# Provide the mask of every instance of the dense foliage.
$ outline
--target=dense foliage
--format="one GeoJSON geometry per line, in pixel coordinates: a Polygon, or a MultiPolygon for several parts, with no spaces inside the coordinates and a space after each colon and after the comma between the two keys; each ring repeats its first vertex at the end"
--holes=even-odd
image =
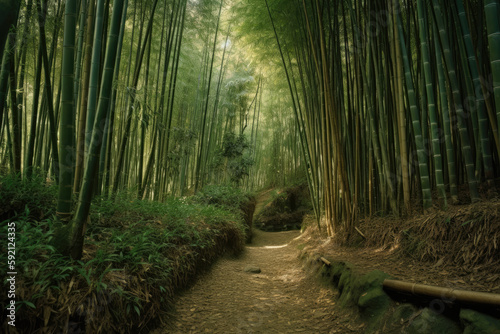
{"type": "MultiPolygon", "coordinates": [[[[1,240],[7,240],[8,223],[15,222],[17,255],[15,260],[18,273],[16,277],[17,294],[21,299],[16,303],[17,315],[17,328],[27,333],[44,327],[50,332],[74,325],[74,330],[82,329],[85,322],[86,329],[95,332],[123,331],[134,332],[139,328],[147,328],[158,320],[158,316],[170,310],[173,292],[183,287],[218,256],[227,251],[237,253],[241,251],[244,243],[245,228],[238,204],[244,196],[235,191],[224,194],[224,205],[211,205],[198,199],[170,199],[165,203],[136,199],[134,194],[118,193],[115,199],[96,198],[93,204],[88,226],[82,260],[75,260],[59,255],[51,244],[54,234],[54,212],[50,213],[57,194],[39,178],[30,182],[15,180],[10,175],[0,178],[0,198],[9,203],[24,202],[25,209],[2,223],[0,233],[1,240]],[[34,197],[39,196],[45,200],[36,202],[19,197],[28,189],[34,197]],[[18,193],[11,192],[9,185],[18,182],[18,193]],[[42,220],[32,212],[46,212],[46,218],[42,220]]],[[[1,262],[7,263],[6,244],[2,244],[1,262]]],[[[5,294],[1,302],[3,319],[7,300],[5,294]]]]}

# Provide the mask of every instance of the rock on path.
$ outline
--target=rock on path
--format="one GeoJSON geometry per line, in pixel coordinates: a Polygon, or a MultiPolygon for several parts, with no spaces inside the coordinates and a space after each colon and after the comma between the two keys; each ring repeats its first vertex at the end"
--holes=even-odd
{"type": "Polygon", "coordinates": [[[195,284],[178,298],[175,305],[176,309],[172,319],[168,319],[169,325],[165,328],[155,330],[153,334],[174,333],[336,333],[351,333],[350,329],[341,325],[349,321],[334,313],[335,295],[333,291],[320,285],[316,280],[308,278],[301,268],[301,262],[297,259],[298,251],[295,245],[285,245],[300,233],[299,231],[279,232],[273,233],[257,231],[254,241],[239,258],[225,257],[216,262],[210,271],[198,279],[195,284]],[[261,269],[262,273],[250,274],[243,269],[249,264],[257,264],[261,269]]]}

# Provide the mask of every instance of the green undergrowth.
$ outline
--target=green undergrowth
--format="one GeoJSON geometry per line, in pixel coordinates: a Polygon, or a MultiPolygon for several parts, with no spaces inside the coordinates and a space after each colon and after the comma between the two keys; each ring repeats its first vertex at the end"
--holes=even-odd
{"type": "Polygon", "coordinates": [[[38,173],[34,173],[31,180],[22,179],[18,174],[14,174],[0,175],[0,221],[25,213],[25,207],[29,207],[29,218],[35,220],[42,220],[50,216],[55,213],[57,188],[54,183],[45,179],[45,177],[38,173]]]}
{"type": "MultiPolygon", "coordinates": [[[[115,332],[133,333],[150,331],[171,308],[174,293],[189,284],[198,273],[208,267],[218,256],[227,251],[238,253],[243,249],[245,228],[242,222],[242,215],[226,207],[203,204],[196,199],[170,199],[163,203],[137,200],[126,194],[119,194],[114,200],[98,198],[93,203],[84,246],[83,258],[77,262],[56,254],[50,244],[53,235],[54,217],[50,216],[42,220],[34,219],[32,212],[34,208],[50,211],[53,200],[42,203],[24,202],[24,211],[2,222],[0,230],[0,240],[7,240],[7,222],[16,222],[16,328],[8,326],[5,307],[9,301],[6,294],[2,294],[2,332],[24,333],[45,332],[49,333],[70,332],[110,333],[115,332]]],[[[2,241],[1,263],[7,263],[7,244],[2,241]]],[[[2,290],[6,290],[9,283],[4,277],[2,290]]],[[[1,199],[5,195],[3,186],[0,190],[1,199]]]]}
{"type": "Polygon", "coordinates": [[[251,198],[255,197],[255,195],[244,191],[239,188],[236,188],[229,185],[210,185],[203,188],[198,194],[193,197],[194,201],[203,204],[208,204],[213,205],[227,209],[231,211],[238,212],[238,209],[251,198]]]}
{"type": "Polygon", "coordinates": [[[251,242],[252,236],[253,218],[256,206],[256,198],[255,194],[241,190],[230,185],[210,185],[203,188],[193,199],[197,203],[211,205],[228,210],[236,214],[241,215],[245,228],[245,238],[247,243],[251,242]]]}

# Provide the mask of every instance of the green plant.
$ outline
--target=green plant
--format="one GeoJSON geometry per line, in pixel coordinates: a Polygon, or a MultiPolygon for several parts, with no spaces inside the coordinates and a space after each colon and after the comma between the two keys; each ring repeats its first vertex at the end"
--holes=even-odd
{"type": "MultiPolygon", "coordinates": [[[[131,329],[141,322],[145,323],[169,309],[173,292],[184,285],[198,272],[226,250],[242,251],[244,239],[244,229],[240,215],[226,207],[197,202],[190,199],[169,199],[164,203],[136,199],[132,193],[119,194],[113,199],[96,198],[92,206],[92,217],[85,242],[83,259],[76,261],[58,254],[50,244],[54,233],[54,219],[47,219],[40,222],[29,220],[30,212],[28,208],[16,218],[16,247],[22,250],[16,258],[17,279],[20,283],[19,295],[25,296],[18,303],[19,316],[26,331],[40,327],[45,318],[44,310],[71,310],[70,316],[85,320],[90,328],[97,330],[101,325],[108,330],[125,325],[131,329]]],[[[53,312],[50,318],[51,329],[67,325],[68,314],[53,312]]],[[[0,230],[0,238],[7,239],[8,221],[4,221],[0,230]]],[[[0,260],[7,264],[7,251],[3,248],[0,260]]],[[[7,304],[7,299],[0,301],[4,308],[7,304]]]]}
{"type": "Polygon", "coordinates": [[[207,185],[193,198],[195,202],[206,204],[211,204],[227,208],[231,210],[239,210],[241,204],[248,200],[248,199],[251,194],[245,192],[239,188],[234,187],[230,185],[207,185]]]}
{"type": "Polygon", "coordinates": [[[17,174],[12,174],[0,175],[0,220],[14,217],[25,213],[25,208],[29,209],[29,219],[35,219],[40,220],[50,216],[54,213],[55,201],[57,188],[50,179],[48,182],[42,174],[35,171],[30,179],[22,178],[17,174]]]}
{"type": "MultiPolygon", "coordinates": [[[[61,283],[73,275],[74,266],[70,259],[56,254],[54,248],[49,244],[53,234],[51,218],[37,223],[29,220],[29,210],[27,209],[23,214],[13,219],[2,222],[0,229],[0,238],[7,241],[8,223],[14,223],[15,229],[15,242],[16,250],[15,267],[18,273],[17,279],[23,282],[20,289],[22,291],[17,291],[17,295],[24,295],[29,290],[33,287],[37,287],[37,291],[28,298],[18,302],[19,305],[32,305],[36,304],[38,299],[44,297],[49,290],[58,289],[61,283]]],[[[7,251],[3,248],[0,259],[3,263],[7,263],[7,251]]],[[[2,248],[6,247],[7,243],[3,243],[2,248]]]]}
{"type": "Polygon", "coordinates": [[[228,174],[230,179],[234,184],[239,185],[243,178],[249,176],[250,168],[255,164],[250,152],[249,153],[250,145],[248,138],[243,134],[237,135],[233,132],[228,132],[224,134],[221,146],[215,154],[214,164],[211,168],[225,170],[228,174]]]}

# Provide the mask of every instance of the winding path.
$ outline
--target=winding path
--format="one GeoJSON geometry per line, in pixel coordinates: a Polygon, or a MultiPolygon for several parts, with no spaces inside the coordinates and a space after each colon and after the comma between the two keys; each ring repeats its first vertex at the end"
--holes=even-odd
{"type": "Polygon", "coordinates": [[[335,294],[333,290],[321,286],[318,281],[309,278],[303,270],[297,257],[298,253],[297,242],[288,244],[299,235],[299,231],[277,232],[266,232],[256,231],[252,242],[240,257],[225,257],[216,262],[210,271],[200,277],[195,284],[178,298],[175,305],[175,312],[168,327],[154,331],[155,334],[166,333],[336,333],[351,333],[348,316],[335,312],[335,294]],[[257,275],[243,271],[246,265],[257,265],[263,271],[257,275]]]}

